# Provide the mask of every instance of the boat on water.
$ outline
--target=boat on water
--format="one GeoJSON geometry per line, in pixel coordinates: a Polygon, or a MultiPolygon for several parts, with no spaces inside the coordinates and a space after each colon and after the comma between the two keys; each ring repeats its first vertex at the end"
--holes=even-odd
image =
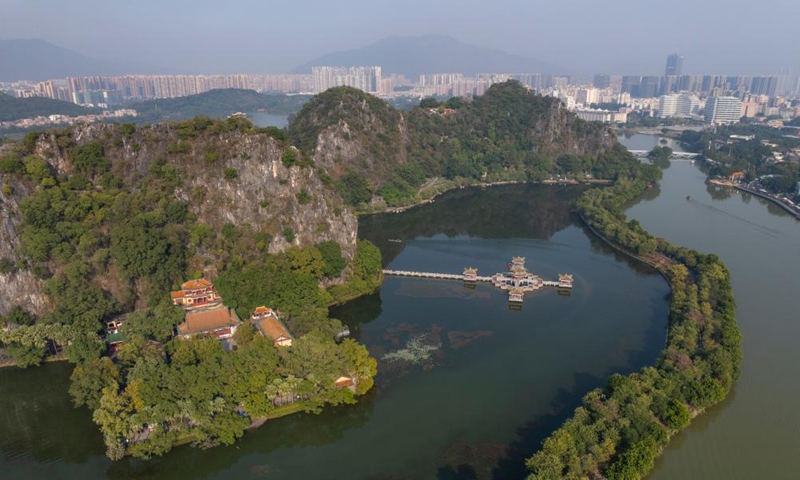
{"type": "Polygon", "coordinates": [[[388,239],[389,242],[398,243],[402,243],[402,240],[400,239],[388,239]]]}

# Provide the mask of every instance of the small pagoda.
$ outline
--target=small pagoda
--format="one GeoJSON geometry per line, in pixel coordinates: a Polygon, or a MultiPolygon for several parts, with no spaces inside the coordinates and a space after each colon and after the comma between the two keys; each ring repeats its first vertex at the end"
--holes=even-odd
{"type": "Polygon", "coordinates": [[[559,274],[558,277],[559,277],[558,286],[560,288],[569,288],[571,289],[573,285],[573,275],[569,274],[559,274]]]}
{"type": "Polygon", "coordinates": [[[520,288],[514,288],[509,291],[509,302],[519,303],[523,302],[524,296],[524,291],[520,288]]]}
{"type": "Polygon", "coordinates": [[[465,268],[463,273],[464,281],[469,282],[473,282],[477,281],[478,268],[469,267],[465,268]]]}

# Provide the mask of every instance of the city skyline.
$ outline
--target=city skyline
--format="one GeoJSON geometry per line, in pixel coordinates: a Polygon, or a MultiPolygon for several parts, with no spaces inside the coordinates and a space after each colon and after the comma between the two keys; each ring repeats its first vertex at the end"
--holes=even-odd
{"type": "Polygon", "coordinates": [[[414,0],[397,7],[381,7],[359,0],[344,6],[315,1],[263,5],[259,2],[242,1],[230,3],[222,17],[217,4],[204,1],[192,2],[192,9],[183,1],[156,4],[148,0],[132,5],[103,3],[95,0],[84,0],[77,5],[47,0],[35,3],[19,0],[9,0],[0,23],[3,38],[40,38],[99,59],[114,60],[122,53],[131,61],[174,69],[169,73],[284,73],[303,62],[327,53],[361,47],[391,35],[421,35],[437,32],[474,44],[561,65],[577,74],[588,75],[601,71],[647,75],[664,72],[664,57],[675,50],[685,57],[684,73],[714,73],[730,75],[776,74],[800,68],[800,53],[791,43],[792,20],[800,10],[794,2],[771,0],[759,4],[759,9],[776,13],[770,17],[770,36],[746,37],[729,28],[729,21],[738,16],[736,7],[720,11],[711,5],[680,0],[670,9],[659,13],[658,23],[671,27],[652,34],[652,8],[629,0],[618,1],[613,8],[584,0],[569,2],[530,2],[523,4],[507,0],[482,13],[480,23],[475,23],[475,10],[484,11],[482,2],[468,2],[473,8],[457,8],[463,4],[448,0],[431,5],[414,0]],[[604,20],[618,23],[616,27],[600,28],[604,20]],[[180,25],[166,20],[177,16],[183,19],[180,25]],[[312,9],[316,13],[313,20],[306,17],[312,9]]]}

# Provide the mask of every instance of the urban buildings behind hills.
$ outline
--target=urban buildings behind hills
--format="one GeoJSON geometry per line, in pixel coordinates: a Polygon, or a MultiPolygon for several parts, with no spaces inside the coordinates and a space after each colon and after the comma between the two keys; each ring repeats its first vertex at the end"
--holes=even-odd
{"type": "Polygon", "coordinates": [[[716,123],[736,122],[739,118],[760,116],[786,119],[800,116],[800,77],[788,75],[760,76],[683,75],[683,57],[676,53],[668,56],[664,76],[614,75],[602,73],[594,76],[593,82],[585,82],[568,75],[552,75],[537,73],[488,73],[468,76],[458,72],[424,74],[413,80],[397,74],[386,75],[380,66],[313,66],[311,75],[141,75],[72,77],[36,83],[17,82],[0,84],[0,90],[21,97],[40,96],[69,101],[79,104],[107,107],[129,100],[170,98],[198,94],[214,89],[242,89],[289,94],[302,93],[318,93],[337,86],[350,86],[385,98],[398,97],[443,97],[481,95],[494,83],[515,80],[539,93],[556,97],[585,120],[622,123],[627,121],[628,113],[665,118],[684,117],[716,123]]]}

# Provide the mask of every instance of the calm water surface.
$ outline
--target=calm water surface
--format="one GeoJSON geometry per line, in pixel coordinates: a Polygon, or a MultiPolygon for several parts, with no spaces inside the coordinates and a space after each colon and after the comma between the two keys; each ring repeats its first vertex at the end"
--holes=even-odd
{"type": "Polygon", "coordinates": [[[554,279],[560,271],[575,274],[575,288],[571,297],[549,290],[527,295],[522,311],[509,311],[506,294],[485,284],[469,290],[459,282],[388,278],[379,292],[336,309],[333,314],[349,323],[353,332],[378,357],[403,347],[411,337],[439,346],[429,361],[416,366],[380,362],[376,389],[356,405],[326,409],[320,416],[300,414],[276,420],[248,434],[234,446],[200,451],[185,446],[155,460],[110,462],[104,457],[101,439],[86,410],[73,410],[67,396],[69,365],[53,364],[34,370],[0,369],[0,472],[3,479],[51,478],[224,479],[260,478],[337,479],[390,479],[519,478],[525,475],[524,461],[591,388],[602,385],[609,374],[630,372],[653,362],[664,343],[668,287],[660,275],[616,255],[586,234],[569,214],[569,204],[581,191],[574,188],[516,186],[454,191],[427,207],[362,219],[360,235],[380,245],[390,268],[460,273],[464,266],[477,266],[484,275],[503,270],[513,254],[525,256],[532,272],[554,279]]]}
{"type": "Polygon", "coordinates": [[[737,318],[744,337],[742,375],[728,400],[695,421],[689,429],[672,442],[650,478],[656,480],[704,479],[711,480],[760,479],[787,480],[800,478],[800,306],[800,223],[772,204],[754,196],[705,185],[703,173],[687,162],[673,161],[660,184],[660,190],[628,210],[629,217],[636,218],[647,230],[672,242],[702,251],[717,253],[730,270],[737,307],[737,318]],[[687,194],[695,200],[687,202],[687,194]]]}
{"type": "Polygon", "coordinates": [[[677,152],[685,152],[680,143],[670,138],[664,138],[659,136],[639,134],[627,135],[620,134],[617,139],[628,148],[632,150],[652,150],[653,147],[658,146],[666,146],[677,152]]]}
{"type": "Polygon", "coordinates": [[[276,114],[265,112],[248,112],[247,115],[250,120],[256,125],[260,127],[275,126],[281,128],[288,126],[288,116],[284,114],[276,114]]]}

